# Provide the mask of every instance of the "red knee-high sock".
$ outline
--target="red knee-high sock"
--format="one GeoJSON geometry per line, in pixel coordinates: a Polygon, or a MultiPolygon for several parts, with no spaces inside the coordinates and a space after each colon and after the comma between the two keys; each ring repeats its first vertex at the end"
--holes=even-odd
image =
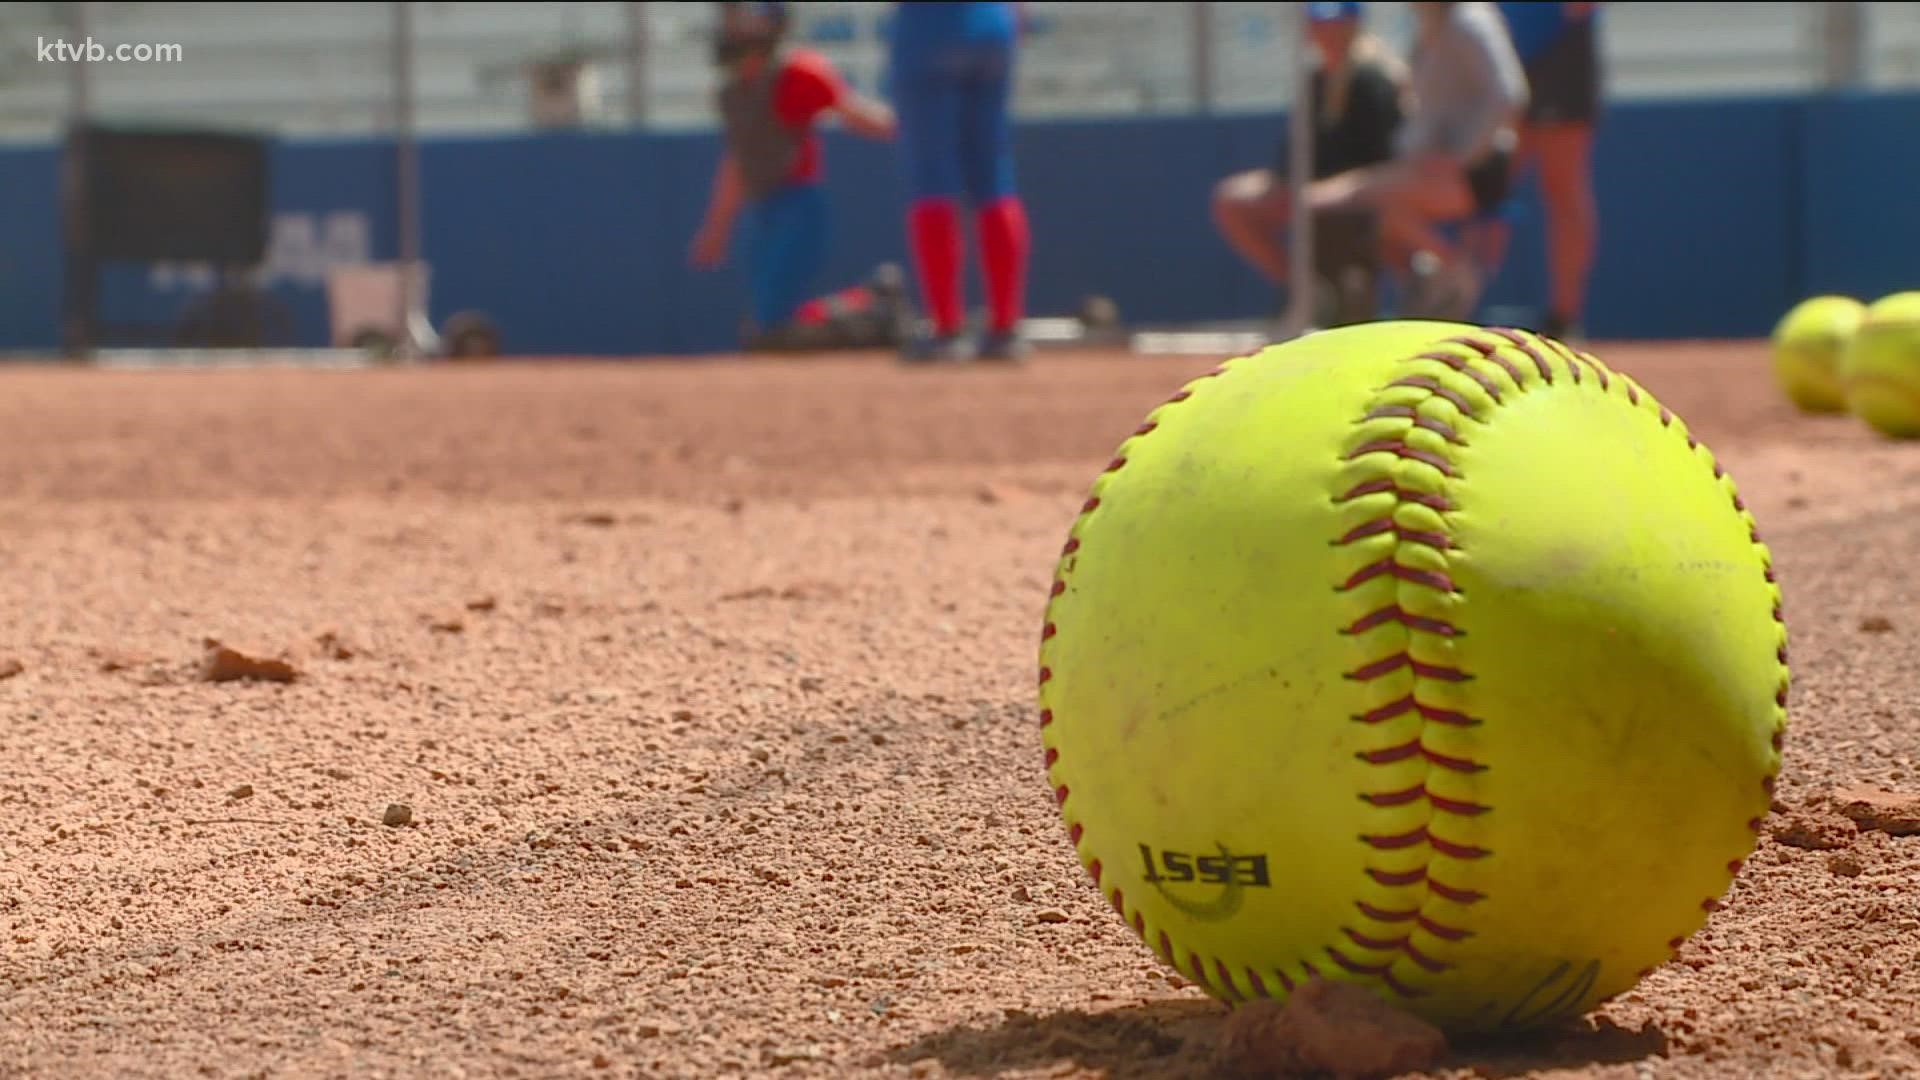
{"type": "Polygon", "coordinates": [[[963,305],[961,272],[964,259],[963,239],[956,205],[948,199],[923,199],[915,202],[909,211],[909,237],[924,302],[937,332],[947,334],[959,331],[963,318],[963,305]]]}
{"type": "Polygon", "coordinates": [[[1023,315],[1030,237],[1027,217],[1022,200],[1010,194],[983,207],[977,213],[977,225],[987,287],[992,328],[999,333],[1014,329],[1023,315]]]}

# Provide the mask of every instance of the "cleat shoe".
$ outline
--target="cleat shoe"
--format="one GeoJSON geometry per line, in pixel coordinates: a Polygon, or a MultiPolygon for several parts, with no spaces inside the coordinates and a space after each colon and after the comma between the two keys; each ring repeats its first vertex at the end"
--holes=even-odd
{"type": "Polygon", "coordinates": [[[977,350],[978,357],[983,360],[1017,363],[1025,361],[1031,353],[1031,344],[1016,330],[991,331],[984,336],[977,350]]]}

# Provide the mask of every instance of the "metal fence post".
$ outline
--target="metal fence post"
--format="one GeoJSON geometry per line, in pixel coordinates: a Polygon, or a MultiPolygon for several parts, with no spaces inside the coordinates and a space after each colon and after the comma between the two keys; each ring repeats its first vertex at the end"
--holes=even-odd
{"type": "Polygon", "coordinates": [[[417,359],[426,343],[417,340],[416,330],[421,304],[416,282],[420,261],[419,165],[415,136],[414,45],[413,14],[410,0],[399,0],[392,4],[393,25],[392,62],[396,164],[396,194],[400,280],[398,291],[397,348],[402,359],[417,359]]]}
{"type": "Polygon", "coordinates": [[[1300,335],[1312,326],[1314,311],[1314,291],[1317,283],[1313,268],[1314,218],[1303,206],[1307,187],[1313,176],[1313,142],[1315,130],[1312,96],[1311,26],[1307,2],[1292,4],[1294,17],[1291,57],[1295,85],[1289,110],[1289,222],[1290,302],[1285,317],[1285,334],[1289,337],[1300,335]]]}
{"type": "Polygon", "coordinates": [[[1196,111],[1205,114],[1213,111],[1215,92],[1214,5],[1204,0],[1189,3],[1193,92],[1196,111]]]}
{"type": "Polygon", "coordinates": [[[1868,5],[1854,0],[1835,0],[1814,5],[1818,15],[1822,47],[1822,85],[1828,90],[1859,87],[1866,82],[1868,73],[1867,40],[1868,5]]]}
{"type": "Polygon", "coordinates": [[[632,0],[624,5],[626,20],[626,99],[628,124],[643,128],[648,120],[649,103],[648,86],[648,57],[649,45],[648,4],[639,0],[632,0]]]}

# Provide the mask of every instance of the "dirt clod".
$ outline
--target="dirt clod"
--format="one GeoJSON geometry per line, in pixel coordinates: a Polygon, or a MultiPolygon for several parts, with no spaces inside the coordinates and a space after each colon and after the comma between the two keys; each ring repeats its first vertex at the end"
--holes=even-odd
{"type": "Polygon", "coordinates": [[[401,827],[409,825],[413,819],[413,813],[411,807],[405,804],[394,803],[388,806],[383,815],[382,824],[389,827],[401,827]]]}
{"type": "Polygon", "coordinates": [[[1281,1078],[1304,1074],[1329,1074],[1345,1078],[1385,1077],[1429,1068],[1448,1052],[1446,1036],[1429,1023],[1391,1006],[1375,993],[1355,985],[1315,979],[1304,984],[1282,1005],[1265,1000],[1237,1007],[1227,1024],[1220,1051],[1226,1067],[1239,1076],[1281,1078]]]}
{"type": "Polygon", "coordinates": [[[1862,831],[1875,831],[1897,836],[1920,835],[1920,794],[1887,792],[1882,790],[1857,788],[1841,790],[1834,793],[1832,800],[1837,812],[1857,824],[1862,831]]]}
{"type": "Polygon", "coordinates": [[[213,639],[204,641],[204,650],[199,669],[200,678],[204,681],[218,683],[238,681],[259,681],[290,683],[298,678],[298,671],[285,660],[254,657],[228,647],[213,639]]]}
{"type": "Polygon", "coordinates": [[[1857,836],[1858,830],[1851,822],[1835,814],[1816,810],[1791,811],[1771,827],[1771,836],[1778,843],[1798,849],[1820,851],[1841,849],[1851,845],[1857,836]]]}
{"type": "Polygon", "coordinates": [[[0,660],[0,681],[2,681],[16,677],[24,673],[25,667],[21,662],[15,659],[0,660]]]}

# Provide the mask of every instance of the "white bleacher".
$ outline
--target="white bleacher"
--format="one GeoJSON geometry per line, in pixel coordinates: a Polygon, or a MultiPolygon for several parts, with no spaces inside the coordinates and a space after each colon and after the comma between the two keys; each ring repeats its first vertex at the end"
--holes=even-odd
{"type": "MultiPolygon", "coordinates": [[[[393,9],[388,3],[231,3],[96,2],[89,6],[92,35],[104,44],[179,44],[180,63],[89,64],[95,114],[108,120],[182,123],[303,135],[365,135],[390,129],[393,9]]],[[[429,2],[414,3],[416,114],[421,129],[435,133],[517,131],[530,127],[530,93],[523,67],[536,60],[569,54],[587,58],[596,79],[588,122],[624,127],[630,7],[622,3],[429,2]]],[[[1820,87],[1825,65],[1825,21],[1814,3],[1635,3],[1608,4],[1605,40],[1609,95],[1613,100],[1807,92],[1820,87]]],[[[1184,112],[1196,106],[1192,4],[1036,2],[1027,5],[1038,26],[1022,54],[1016,107],[1025,116],[1119,116],[1184,112]]],[[[69,4],[0,4],[0,139],[44,140],[56,133],[69,105],[70,65],[37,60],[41,40],[72,39],[69,4]]],[[[1289,4],[1222,2],[1211,4],[1212,101],[1221,110],[1284,107],[1294,85],[1289,4]]],[[[703,3],[643,4],[649,44],[645,86],[651,126],[667,129],[711,126],[713,73],[707,60],[714,5],[703,3]]],[[[838,62],[857,86],[876,92],[885,67],[881,28],[889,3],[796,3],[799,36],[838,62]]],[[[1867,4],[1869,84],[1876,87],[1920,86],[1920,3],[1867,4]]],[[[1404,48],[1412,34],[1406,3],[1375,3],[1370,18],[1386,40],[1404,48]]]]}

